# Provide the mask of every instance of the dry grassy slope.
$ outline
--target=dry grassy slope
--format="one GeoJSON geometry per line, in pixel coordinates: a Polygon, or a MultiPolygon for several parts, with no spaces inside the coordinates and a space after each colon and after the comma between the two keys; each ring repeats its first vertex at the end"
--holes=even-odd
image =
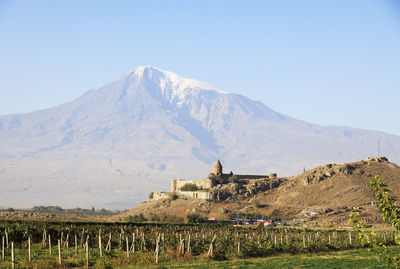
{"type": "Polygon", "coordinates": [[[238,202],[211,202],[179,199],[171,202],[165,201],[159,201],[145,202],[133,208],[122,215],[114,216],[114,220],[123,219],[127,216],[141,214],[149,217],[150,213],[158,215],[170,215],[180,217],[196,212],[208,217],[215,217],[220,219],[227,218],[229,213],[240,211],[245,213],[258,212],[264,215],[274,215],[284,218],[286,216],[302,218],[307,222],[312,222],[319,225],[347,225],[349,216],[353,208],[357,208],[373,223],[380,223],[380,216],[376,205],[370,205],[374,200],[374,196],[369,187],[369,180],[376,175],[382,176],[396,198],[400,198],[400,167],[383,159],[373,159],[350,163],[325,165],[308,171],[300,175],[282,179],[283,183],[279,187],[264,191],[238,202]],[[259,200],[259,204],[268,206],[258,208],[252,205],[254,200],[259,200]],[[312,211],[317,212],[316,216],[309,216],[312,211]]]}
{"type": "Polygon", "coordinates": [[[269,204],[282,206],[303,207],[326,208],[363,206],[374,201],[374,196],[369,187],[370,179],[377,175],[382,176],[396,197],[400,197],[400,167],[388,161],[367,160],[350,163],[325,165],[311,170],[305,173],[288,179],[286,183],[275,189],[262,195],[263,201],[269,204]]]}

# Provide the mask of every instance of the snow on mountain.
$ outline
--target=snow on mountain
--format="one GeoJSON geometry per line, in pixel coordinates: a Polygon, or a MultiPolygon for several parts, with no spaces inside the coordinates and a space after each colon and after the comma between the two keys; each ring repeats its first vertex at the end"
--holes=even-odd
{"type": "Polygon", "coordinates": [[[135,68],[109,84],[97,90],[92,90],[75,100],[56,107],[26,114],[0,115],[0,204],[17,207],[28,207],[36,205],[52,205],[88,207],[127,208],[147,198],[148,193],[153,190],[168,189],[170,178],[201,178],[208,174],[214,161],[219,158],[228,172],[266,174],[272,172],[288,175],[300,173],[304,167],[311,168],[324,163],[352,161],[376,155],[377,139],[381,140],[382,152],[392,161],[400,163],[400,137],[384,133],[345,127],[324,127],[300,121],[273,111],[260,102],[251,100],[243,96],[222,91],[204,82],[183,78],[174,73],[147,66],[135,68]]]}

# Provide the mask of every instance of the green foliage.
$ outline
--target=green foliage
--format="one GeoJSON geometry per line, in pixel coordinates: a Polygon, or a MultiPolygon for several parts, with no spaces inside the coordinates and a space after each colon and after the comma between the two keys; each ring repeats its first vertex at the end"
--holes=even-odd
{"type": "Polygon", "coordinates": [[[199,188],[196,184],[191,183],[187,183],[181,187],[181,191],[196,191],[201,189],[203,188],[199,188]]]}
{"type": "Polygon", "coordinates": [[[252,202],[252,205],[257,208],[262,208],[263,206],[260,202],[260,201],[256,199],[257,200],[253,200],[252,202]]]}
{"type": "MultiPolygon", "coordinates": [[[[383,220],[392,225],[396,232],[395,235],[395,242],[398,246],[400,243],[399,233],[400,231],[400,222],[399,218],[400,214],[400,209],[396,205],[396,199],[390,195],[391,190],[387,188],[387,185],[383,182],[383,178],[377,176],[370,180],[370,188],[375,193],[375,197],[379,205],[382,215],[383,220]]],[[[377,233],[373,231],[367,232],[362,229],[367,227],[367,224],[365,220],[360,220],[360,212],[355,212],[350,215],[350,222],[355,225],[353,229],[357,231],[362,244],[363,245],[369,245],[369,250],[377,255],[379,259],[396,268],[400,268],[400,255],[397,255],[390,253],[385,243],[379,240],[377,233]]]]}
{"type": "Polygon", "coordinates": [[[192,214],[190,214],[185,217],[185,222],[188,223],[203,223],[205,222],[205,218],[196,213],[192,214]]]}
{"type": "MultiPolygon", "coordinates": [[[[105,268],[109,266],[113,268],[124,268],[128,265],[136,266],[140,264],[146,265],[146,268],[154,266],[154,254],[156,239],[160,234],[162,238],[160,246],[160,266],[165,265],[166,262],[181,261],[188,259],[195,261],[208,260],[206,254],[214,237],[214,255],[210,258],[214,260],[229,260],[239,257],[262,257],[286,253],[294,254],[303,253],[317,253],[323,251],[357,248],[361,246],[360,240],[354,237],[352,243],[349,245],[349,230],[321,230],[286,228],[242,227],[234,227],[230,225],[200,224],[183,224],[181,218],[154,214],[149,218],[171,221],[174,217],[178,224],[148,223],[144,224],[138,223],[145,219],[142,215],[128,217],[124,223],[98,222],[91,223],[83,222],[69,222],[21,221],[0,220],[0,237],[4,236],[7,230],[9,241],[15,242],[18,268],[44,268],[56,268],[57,242],[63,233],[64,242],[69,234],[69,250],[64,247],[62,248],[63,266],[67,268],[76,267],[82,268],[85,264],[85,253],[82,247],[81,240],[85,241],[88,237],[91,268],[105,268]],[[51,236],[53,248],[53,255],[49,256],[47,248],[42,248],[42,238],[44,229],[51,236]],[[126,257],[126,237],[132,245],[132,234],[136,233],[135,253],[131,253],[130,258],[126,257]],[[27,240],[29,235],[33,248],[33,263],[27,263],[27,240]],[[99,256],[98,246],[99,240],[99,230],[103,235],[103,257],[99,256]],[[180,241],[184,239],[185,249],[185,255],[178,254],[180,241]],[[76,234],[78,239],[78,256],[74,251],[74,238],[76,234]],[[112,251],[104,250],[109,239],[111,234],[112,251]],[[190,240],[191,254],[186,252],[190,240]],[[143,245],[143,237],[147,248],[142,249],[143,245]],[[240,250],[238,253],[238,242],[240,242],[240,250]],[[123,241],[120,246],[120,237],[123,241]],[[305,245],[302,244],[305,237],[305,245]]],[[[197,214],[192,214],[187,218],[194,222],[201,222],[202,218],[197,214]]],[[[8,249],[6,263],[0,265],[0,268],[10,268],[10,254],[8,249]]],[[[392,244],[393,236],[387,236],[387,243],[392,244]]],[[[382,239],[383,232],[377,232],[377,239],[382,239]]]]}
{"type": "Polygon", "coordinates": [[[170,202],[177,199],[178,197],[175,193],[171,193],[168,195],[168,199],[170,202]]]}
{"type": "Polygon", "coordinates": [[[34,206],[33,208],[29,209],[30,212],[37,213],[69,213],[83,215],[110,215],[115,214],[121,212],[118,210],[113,210],[115,211],[104,209],[106,208],[102,208],[96,211],[97,210],[93,207],[90,209],[83,209],[78,207],[69,209],[64,209],[59,206],[34,206]]]}
{"type": "Polygon", "coordinates": [[[125,221],[132,223],[141,223],[147,220],[143,215],[142,213],[139,215],[133,215],[126,217],[125,221]]]}
{"type": "Polygon", "coordinates": [[[154,195],[154,192],[151,192],[149,195],[149,199],[153,199],[154,195]]]}
{"type": "Polygon", "coordinates": [[[43,213],[53,213],[64,212],[64,208],[63,210],[60,206],[35,206],[29,210],[32,212],[43,213]]]}

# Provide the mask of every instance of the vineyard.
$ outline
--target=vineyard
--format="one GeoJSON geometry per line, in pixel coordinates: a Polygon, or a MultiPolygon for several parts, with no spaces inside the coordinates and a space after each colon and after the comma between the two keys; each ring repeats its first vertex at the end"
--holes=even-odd
{"type": "MultiPolygon", "coordinates": [[[[263,257],[285,253],[310,253],[350,249],[363,247],[356,232],[349,230],[322,230],[287,228],[240,227],[204,224],[198,225],[106,223],[82,223],[27,221],[0,221],[0,235],[2,242],[0,268],[25,268],[74,267],[110,268],[116,266],[122,266],[130,264],[158,264],[195,259],[206,259],[223,260],[235,258],[263,257]]],[[[378,231],[378,240],[388,245],[395,245],[394,231],[378,231]]]]}

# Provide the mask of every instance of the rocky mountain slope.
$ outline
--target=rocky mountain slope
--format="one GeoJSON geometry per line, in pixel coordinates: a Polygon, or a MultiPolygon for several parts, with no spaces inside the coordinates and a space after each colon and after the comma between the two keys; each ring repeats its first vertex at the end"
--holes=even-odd
{"type": "Polygon", "coordinates": [[[392,161],[400,163],[400,137],[389,134],[345,127],[325,127],[307,123],[275,112],[263,104],[239,95],[224,92],[197,80],[183,78],[173,73],[152,67],[137,67],[109,84],[97,90],[92,90],[75,100],[56,107],[31,113],[0,116],[0,206],[29,207],[36,205],[59,205],[65,207],[96,207],[119,208],[129,207],[145,199],[150,191],[167,189],[171,178],[197,178],[208,173],[209,167],[216,159],[221,159],[226,168],[241,174],[268,174],[272,172],[288,175],[296,174],[304,169],[328,162],[339,162],[365,158],[375,154],[377,138],[381,139],[381,149],[392,161]]]}
{"type": "Polygon", "coordinates": [[[170,202],[168,200],[145,202],[133,208],[129,211],[113,218],[122,220],[128,216],[142,214],[146,217],[170,215],[182,218],[189,214],[197,213],[206,218],[229,219],[233,216],[246,215],[257,213],[264,216],[281,218],[290,222],[297,219],[313,225],[337,225],[344,226],[348,225],[349,215],[351,211],[359,211],[371,223],[377,224],[382,223],[380,215],[374,196],[369,186],[369,180],[377,175],[384,177],[384,181],[393,192],[392,194],[398,199],[400,198],[400,167],[390,162],[385,158],[373,158],[350,163],[330,164],[315,168],[297,176],[280,178],[272,180],[267,178],[216,186],[210,191],[221,201],[206,201],[179,199],[170,202]]]}

